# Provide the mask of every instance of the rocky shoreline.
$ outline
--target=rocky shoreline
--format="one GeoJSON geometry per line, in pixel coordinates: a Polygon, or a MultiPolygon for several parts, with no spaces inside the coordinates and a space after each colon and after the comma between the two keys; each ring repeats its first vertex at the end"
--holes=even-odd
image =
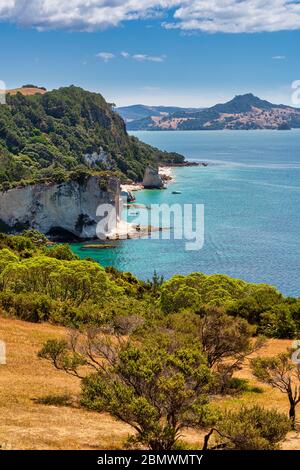
{"type": "Polygon", "coordinates": [[[207,167],[208,165],[208,163],[206,162],[198,162],[190,161],[186,161],[182,163],[171,163],[170,162],[169,167],[187,167],[200,166],[207,167]]]}

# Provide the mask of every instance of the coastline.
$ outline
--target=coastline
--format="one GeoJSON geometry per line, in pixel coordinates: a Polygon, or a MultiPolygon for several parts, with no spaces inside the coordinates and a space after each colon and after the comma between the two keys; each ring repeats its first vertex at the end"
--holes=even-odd
{"type": "Polygon", "coordinates": [[[173,170],[174,169],[170,166],[159,166],[158,171],[159,174],[163,180],[165,185],[171,184],[175,182],[176,180],[173,170]]]}
{"type": "MultiPolygon", "coordinates": [[[[117,240],[137,238],[141,238],[148,235],[151,231],[161,231],[165,229],[158,227],[141,226],[121,220],[120,220],[116,229],[107,235],[107,240],[117,240]]],[[[176,181],[172,166],[159,166],[158,173],[162,179],[164,183],[164,188],[170,184],[174,183],[176,181]]],[[[140,183],[121,184],[121,191],[130,193],[142,190],[144,190],[144,186],[140,183]]],[[[130,207],[129,203],[126,207],[130,207]]],[[[137,205],[132,204],[133,207],[137,205]]]]}
{"type": "MultiPolygon", "coordinates": [[[[172,166],[159,166],[158,170],[158,174],[163,178],[164,184],[170,184],[176,181],[172,166]]],[[[143,190],[145,189],[142,183],[130,183],[126,184],[122,184],[121,187],[121,191],[130,192],[134,192],[138,191],[143,190]]]]}

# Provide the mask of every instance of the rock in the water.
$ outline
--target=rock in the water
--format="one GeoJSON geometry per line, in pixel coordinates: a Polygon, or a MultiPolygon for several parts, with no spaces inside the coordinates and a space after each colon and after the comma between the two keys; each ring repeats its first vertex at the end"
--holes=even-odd
{"type": "Polygon", "coordinates": [[[165,186],[163,180],[159,174],[157,170],[149,166],[148,166],[145,171],[144,179],[143,180],[143,184],[144,188],[149,189],[161,189],[165,186]]]}
{"type": "Polygon", "coordinates": [[[122,190],[120,194],[122,198],[126,199],[127,204],[128,203],[135,202],[136,200],[136,198],[132,192],[128,190],[122,190]]]}
{"type": "Polygon", "coordinates": [[[91,239],[96,237],[96,228],[100,218],[96,215],[98,207],[102,204],[110,204],[118,210],[120,194],[119,180],[115,178],[109,178],[106,191],[101,190],[101,176],[90,176],[82,182],[72,180],[61,183],[46,183],[14,188],[0,194],[0,230],[13,233],[19,232],[26,228],[34,228],[47,235],[58,238],[66,238],[91,239]]]}

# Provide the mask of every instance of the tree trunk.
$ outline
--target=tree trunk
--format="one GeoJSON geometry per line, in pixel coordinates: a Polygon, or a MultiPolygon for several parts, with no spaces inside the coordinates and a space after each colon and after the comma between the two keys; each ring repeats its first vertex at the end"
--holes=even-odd
{"type": "Polygon", "coordinates": [[[295,404],[293,400],[290,400],[290,404],[289,417],[291,421],[293,431],[295,428],[295,421],[296,417],[295,404]]]}
{"type": "Polygon", "coordinates": [[[202,450],[205,451],[209,448],[208,447],[209,440],[214,431],[214,429],[211,429],[208,434],[207,433],[204,437],[204,441],[203,445],[202,450]]]}
{"type": "Polygon", "coordinates": [[[295,430],[296,411],[296,404],[295,400],[293,396],[292,389],[288,390],[288,396],[290,405],[289,414],[290,422],[291,420],[292,429],[295,430]]]}

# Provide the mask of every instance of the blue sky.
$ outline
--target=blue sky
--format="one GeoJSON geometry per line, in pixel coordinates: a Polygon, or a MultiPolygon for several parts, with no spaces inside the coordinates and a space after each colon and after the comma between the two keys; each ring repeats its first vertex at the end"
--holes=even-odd
{"type": "Polygon", "coordinates": [[[205,106],[229,99],[236,94],[251,92],[271,101],[291,104],[291,82],[300,79],[299,55],[300,31],[300,3],[274,0],[272,9],[268,8],[271,2],[260,0],[213,0],[209,1],[195,0],[122,0],[69,0],[68,7],[62,7],[57,0],[0,0],[1,78],[9,89],[27,83],[34,83],[50,89],[71,84],[75,84],[90,90],[102,92],[106,99],[119,105],[138,103],[189,106],[205,106]],[[40,7],[37,14],[33,9],[38,3],[40,7]],[[227,7],[219,12],[224,3],[227,7]]]}

